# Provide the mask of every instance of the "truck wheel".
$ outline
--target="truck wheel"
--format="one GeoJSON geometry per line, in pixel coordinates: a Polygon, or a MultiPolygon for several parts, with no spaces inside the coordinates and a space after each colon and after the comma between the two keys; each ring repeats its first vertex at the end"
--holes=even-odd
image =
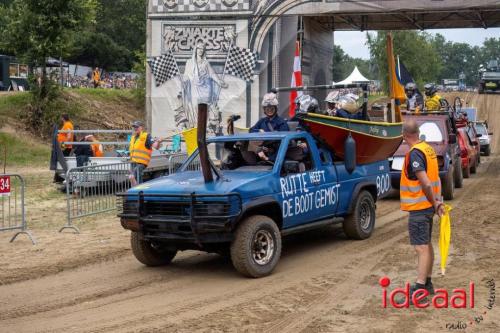
{"type": "Polygon", "coordinates": [[[461,167],[457,167],[459,168],[454,168],[454,182],[455,188],[462,188],[463,186],[463,171],[461,167]]]}
{"type": "Polygon", "coordinates": [[[468,165],[467,167],[463,169],[463,178],[469,178],[470,176],[470,168],[468,165]]]}
{"type": "Polygon", "coordinates": [[[472,166],[471,164],[470,170],[471,174],[476,174],[477,170],[477,167],[478,163],[477,159],[476,159],[473,164],[472,166]]]}
{"type": "Polygon", "coordinates": [[[178,251],[164,250],[154,245],[150,241],[143,240],[139,232],[131,232],[131,245],[133,253],[137,260],[143,264],[147,266],[159,266],[168,264],[172,261],[178,251]]]}
{"type": "Polygon", "coordinates": [[[236,231],[230,248],[231,258],[233,265],[237,271],[246,276],[256,278],[265,276],[270,274],[276,266],[281,254],[281,234],[275,222],[270,217],[259,215],[254,215],[247,218],[241,222],[236,231]]]}
{"type": "Polygon", "coordinates": [[[361,191],[357,196],[353,211],[350,215],[346,217],[343,223],[343,228],[344,232],[349,238],[362,240],[370,237],[374,229],[375,221],[375,204],[372,195],[367,191],[361,191]]]}
{"type": "Polygon", "coordinates": [[[485,151],[485,156],[490,156],[491,152],[491,150],[490,146],[487,146],[486,150],[485,151]]]}
{"type": "Polygon", "coordinates": [[[454,185],[453,174],[453,170],[448,170],[448,172],[445,179],[443,179],[442,184],[442,193],[445,200],[452,200],[454,196],[454,185]]]}

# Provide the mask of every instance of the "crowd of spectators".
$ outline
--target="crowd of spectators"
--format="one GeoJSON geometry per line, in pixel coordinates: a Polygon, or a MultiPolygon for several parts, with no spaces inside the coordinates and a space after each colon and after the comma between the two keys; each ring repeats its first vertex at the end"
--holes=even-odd
{"type": "MultiPolygon", "coordinates": [[[[129,73],[103,73],[98,81],[97,88],[114,89],[132,89],[137,88],[137,76],[133,74],[129,73]]],[[[91,74],[86,76],[70,75],[72,74],[64,73],[63,82],[64,86],[72,88],[93,88],[95,87],[93,78],[91,74]]],[[[58,72],[53,72],[50,76],[54,81],[60,83],[61,79],[58,72]]]]}

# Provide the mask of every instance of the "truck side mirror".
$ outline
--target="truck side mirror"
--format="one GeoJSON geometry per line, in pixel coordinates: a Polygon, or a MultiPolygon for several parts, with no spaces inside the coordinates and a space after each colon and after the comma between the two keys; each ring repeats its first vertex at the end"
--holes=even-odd
{"type": "Polygon", "coordinates": [[[286,176],[286,175],[299,173],[300,170],[298,161],[294,161],[286,160],[284,163],[284,165],[281,174],[282,176],[286,176]]]}
{"type": "Polygon", "coordinates": [[[449,140],[448,140],[450,144],[456,144],[457,142],[456,134],[449,134],[449,140]]]}
{"type": "Polygon", "coordinates": [[[492,136],[493,134],[493,132],[488,132],[488,135],[492,136]]]}

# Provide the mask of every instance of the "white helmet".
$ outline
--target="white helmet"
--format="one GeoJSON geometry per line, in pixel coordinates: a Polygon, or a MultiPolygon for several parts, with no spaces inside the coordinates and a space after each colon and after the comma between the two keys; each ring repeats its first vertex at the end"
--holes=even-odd
{"type": "Polygon", "coordinates": [[[339,100],[339,104],[340,108],[352,114],[357,112],[358,110],[358,106],[355,100],[351,98],[344,96],[339,100]]]}
{"type": "Polygon", "coordinates": [[[353,93],[349,93],[344,96],[352,99],[355,101],[357,101],[359,98],[359,96],[353,93]]]}
{"type": "Polygon", "coordinates": [[[263,107],[268,106],[278,106],[278,101],[277,96],[275,93],[269,92],[270,93],[266,93],[263,97],[262,104],[263,107]]]}
{"type": "Polygon", "coordinates": [[[339,91],[337,90],[333,90],[335,91],[331,91],[327,96],[325,100],[325,102],[330,103],[336,103],[338,101],[339,91]]]}

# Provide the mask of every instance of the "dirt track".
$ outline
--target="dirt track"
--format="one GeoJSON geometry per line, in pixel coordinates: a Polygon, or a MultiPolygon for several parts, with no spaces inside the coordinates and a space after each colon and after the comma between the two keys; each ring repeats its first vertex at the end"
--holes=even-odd
{"type": "MultiPolygon", "coordinates": [[[[485,284],[488,279],[500,280],[500,235],[498,231],[500,212],[497,207],[500,197],[500,156],[497,152],[490,158],[483,157],[478,173],[465,181],[463,189],[457,191],[452,218],[452,243],[446,277],[438,276],[440,258],[436,259],[434,284],[450,291],[455,288],[466,288],[471,280],[476,284],[476,307],[472,309],[382,309],[381,304],[381,289],[377,282],[381,276],[391,277],[391,287],[401,287],[405,281],[413,281],[415,274],[415,256],[408,242],[405,214],[400,211],[397,197],[378,202],[376,231],[370,239],[363,241],[347,240],[338,226],[287,238],[284,243],[282,258],[276,270],[271,276],[261,279],[247,279],[239,276],[228,261],[219,256],[189,251],[181,253],[169,267],[152,269],[141,266],[128,250],[127,234],[113,217],[103,218],[89,225],[82,225],[83,235],[60,235],[35,223],[35,232],[39,235],[40,244],[32,248],[25,239],[9,245],[7,235],[0,234],[0,292],[0,332],[7,332],[121,332],[125,331],[154,332],[233,331],[302,332],[431,332],[448,331],[446,324],[462,322],[468,325],[467,331],[500,332],[500,312],[496,304],[491,311],[485,308],[489,294],[485,284]],[[484,320],[470,324],[479,314],[484,320]]],[[[483,119],[488,119],[495,136],[493,150],[500,143],[500,95],[473,95],[469,103],[479,108],[483,119]]],[[[434,223],[434,240],[437,254],[438,223],[434,223]]]]}

